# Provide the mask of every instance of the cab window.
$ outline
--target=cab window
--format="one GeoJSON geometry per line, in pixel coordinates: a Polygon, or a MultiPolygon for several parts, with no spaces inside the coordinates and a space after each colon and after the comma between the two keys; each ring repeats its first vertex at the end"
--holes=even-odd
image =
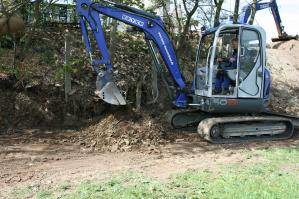
{"type": "Polygon", "coordinates": [[[253,30],[248,30],[244,29],[242,33],[241,42],[240,64],[240,79],[245,80],[255,66],[258,59],[260,55],[260,45],[259,36],[257,32],[253,30]]]}

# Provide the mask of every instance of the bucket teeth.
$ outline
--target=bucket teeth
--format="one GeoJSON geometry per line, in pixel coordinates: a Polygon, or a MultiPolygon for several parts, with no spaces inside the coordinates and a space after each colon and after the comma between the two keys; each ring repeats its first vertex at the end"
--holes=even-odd
{"type": "Polygon", "coordinates": [[[107,71],[103,73],[99,73],[97,77],[96,85],[96,89],[95,94],[99,97],[104,101],[110,104],[115,105],[126,105],[126,102],[123,96],[115,83],[110,79],[110,76],[107,71]]]}

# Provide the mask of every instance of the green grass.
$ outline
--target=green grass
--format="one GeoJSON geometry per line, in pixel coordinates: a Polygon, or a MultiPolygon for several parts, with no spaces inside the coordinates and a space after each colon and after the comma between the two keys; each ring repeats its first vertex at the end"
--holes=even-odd
{"type": "Polygon", "coordinates": [[[65,181],[61,182],[58,186],[58,187],[60,190],[65,191],[71,187],[71,185],[69,181],[65,181]]]}
{"type": "Polygon", "coordinates": [[[181,174],[173,175],[167,182],[163,182],[153,179],[147,177],[132,171],[116,175],[105,181],[86,180],[76,185],[72,185],[68,182],[62,182],[55,188],[42,189],[33,195],[37,198],[62,198],[66,199],[113,198],[183,198],[234,198],[238,199],[247,198],[254,198],[258,199],[263,198],[281,198],[285,199],[288,198],[292,199],[299,198],[299,181],[298,174],[299,152],[298,146],[291,148],[277,148],[265,150],[259,150],[252,152],[248,152],[250,157],[259,156],[259,161],[253,164],[231,165],[219,165],[219,171],[215,172],[207,170],[189,170],[181,174]],[[290,168],[298,168],[296,169],[285,169],[285,164],[290,168]]]}
{"type": "Polygon", "coordinates": [[[299,146],[292,146],[294,147],[282,148],[274,148],[266,150],[260,150],[256,152],[256,155],[259,155],[269,160],[273,163],[277,165],[280,165],[286,163],[293,163],[298,164],[299,162],[299,146]]]}
{"type": "Polygon", "coordinates": [[[27,186],[29,187],[20,188],[16,189],[18,188],[14,188],[12,191],[12,198],[31,198],[29,197],[33,195],[33,191],[31,187],[27,186]]]}

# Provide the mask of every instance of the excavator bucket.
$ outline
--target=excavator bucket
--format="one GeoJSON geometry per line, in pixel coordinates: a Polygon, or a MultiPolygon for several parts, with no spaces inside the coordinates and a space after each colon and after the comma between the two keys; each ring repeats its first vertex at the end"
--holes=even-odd
{"type": "Polygon", "coordinates": [[[272,38],[272,42],[286,41],[293,40],[298,40],[298,35],[294,36],[290,35],[284,35],[286,36],[282,36],[277,38],[272,38]]]}
{"type": "Polygon", "coordinates": [[[126,105],[126,101],[115,83],[112,79],[111,81],[110,74],[107,72],[100,72],[97,77],[96,85],[96,89],[95,94],[101,98],[104,101],[110,104],[117,105],[126,105]]]}

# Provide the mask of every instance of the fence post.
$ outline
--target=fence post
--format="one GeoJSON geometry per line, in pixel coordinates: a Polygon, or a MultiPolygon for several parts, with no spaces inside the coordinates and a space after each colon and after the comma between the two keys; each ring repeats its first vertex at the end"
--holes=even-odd
{"type": "Polygon", "coordinates": [[[69,40],[70,42],[69,35],[69,31],[70,30],[66,29],[65,34],[65,52],[64,69],[64,75],[65,93],[65,100],[67,103],[68,99],[68,94],[70,93],[71,89],[71,75],[69,71],[69,67],[70,49],[70,45],[69,40]]]}

